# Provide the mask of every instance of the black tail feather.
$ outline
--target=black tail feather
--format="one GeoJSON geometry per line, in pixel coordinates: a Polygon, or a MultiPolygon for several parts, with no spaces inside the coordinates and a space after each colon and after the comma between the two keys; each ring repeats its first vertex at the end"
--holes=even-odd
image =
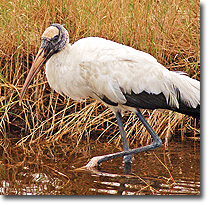
{"type": "MultiPolygon", "coordinates": [[[[127,101],[126,102],[124,105],[131,107],[139,108],[144,109],[166,109],[178,112],[184,114],[200,119],[200,106],[199,104],[196,108],[192,108],[181,102],[179,97],[179,108],[174,108],[168,105],[168,103],[163,93],[157,94],[150,94],[144,91],[142,93],[136,94],[132,91],[131,94],[124,94],[125,97],[127,101]]],[[[118,106],[118,103],[113,102],[109,100],[105,95],[103,98],[101,98],[104,102],[110,105],[114,106],[118,106]]]]}
{"type": "Polygon", "coordinates": [[[200,106],[199,104],[196,108],[192,108],[181,102],[179,98],[179,108],[173,108],[170,106],[169,106],[165,97],[162,93],[155,95],[157,94],[150,94],[144,91],[143,92],[139,94],[135,94],[133,91],[131,94],[124,94],[124,97],[125,95],[127,102],[126,101],[125,105],[132,107],[147,109],[166,109],[171,110],[184,114],[200,119],[200,106]]]}
{"type": "Polygon", "coordinates": [[[182,103],[180,103],[179,108],[180,109],[175,109],[174,111],[184,114],[191,116],[195,118],[200,119],[200,105],[199,105],[195,108],[191,108],[182,103]]]}

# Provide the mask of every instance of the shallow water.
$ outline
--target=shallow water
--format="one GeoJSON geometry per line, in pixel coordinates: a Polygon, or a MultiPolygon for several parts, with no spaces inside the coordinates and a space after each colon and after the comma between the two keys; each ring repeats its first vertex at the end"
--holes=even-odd
{"type": "MultiPolygon", "coordinates": [[[[154,195],[200,195],[200,142],[185,141],[187,142],[170,142],[167,151],[164,146],[157,150],[145,153],[136,154],[130,167],[125,167],[122,163],[122,158],[112,160],[104,163],[100,166],[100,170],[76,171],[73,169],[83,166],[87,163],[88,159],[83,157],[77,157],[69,159],[62,158],[58,159],[56,163],[52,164],[41,159],[38,163],[36,159],[30,163],[8,168],[5,164],[0,163],[0,194],[3,195],[154,195]]],[[[97,155],[112,153],[112,147],[105,148],[99,145],[96,151],[97,155]]]]}

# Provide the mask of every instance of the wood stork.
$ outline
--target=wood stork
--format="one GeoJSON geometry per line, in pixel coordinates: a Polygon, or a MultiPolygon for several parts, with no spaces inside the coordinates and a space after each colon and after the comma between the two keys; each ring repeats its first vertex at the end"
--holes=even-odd
{"type": "Polygon", "coordinates": [[[185,73],[169,71],[163,66],[151,55],[127,46],[98,37],[89,37],[78,40],[73,45],[69,44],[69,37],[68,32],[61,24],[51,24],[44,32],[41,39],[41,45],[24,84],[20,96],[20,104],[27,89],[31,81],[46,62],[46,76],[49,83],[50,87],[62,95],[66,95],[75,100],[79,100],[91,97],[104,103],[115,113],[121,136],[124,151],[102,156],[93,157],[85,167],[94,167],[104,161],[117,157],[124,156],[124,163],[130,163],[132,154],[155,149],[161,146],[162,141],[145,119],[138,108],[149,109],[168,109],[199,118],[200,114],[200,82],[194,79],[188,78],[185,73]],[[151,144],[130,150],[128,144],[123,126],[121,112],[125,110],[131,111],[135,113],[144,125],[151,136],[153,140],[151,144]]]}

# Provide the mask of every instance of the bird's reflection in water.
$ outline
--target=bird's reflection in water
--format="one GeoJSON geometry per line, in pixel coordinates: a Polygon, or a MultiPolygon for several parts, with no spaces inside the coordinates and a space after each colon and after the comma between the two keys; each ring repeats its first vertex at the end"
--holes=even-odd
{"type": "MultiPolygon", "coordinates": [[[[41,164],[34,163],[34,161],[27,161],[21,165],[8,167],[8,164],[1,164],[0,169],[0,194],[3,195],[164,195],[168,194],[179,195],[200,195],[200,150],[199,143],[188,143],[171,142],[167,152],[162,148],[155,152],[157,156],[161,159],[170,171],[174,181],[170,179],[169,172],[157,159],[153,153],[135,155],[132,164],[122,164],[122,158],[109,161],[102,164],[99,169],[79,170],[77,171],[72,168],[79,167],[85,164],[88,159],[78,157],[72,158],[67,162],[65,157],[59,159],[58,163],[51,163],[44,158],[41,164]]],[[[111,152],[112,148],[108,147],[105,151],[104,147],[97,150],[99,153],[103,152],[111,152]]]]}
{"type": "Polygon", "coordinates": [[[75,177],[77,184],[80,183],[86,184],[86,194],[109,195],[107,194],[116,195],[171,195],[200,195],[200,185],[199,170],[200,166],[199,159],[199,144],[195,144],[189,142],[185,143],[171,142],[167,152],[162,149],[155,153],[167,167],[167,169],[158,161],[154,154],[148,153],[147,157],[140,155],[135,155],[132,163],[127,163],[122,165],[122,160],[114,160],[110,162],[103,163],[98,169],[91,169],[88,171],[82,173],[78,173],[75,177]],[[81,182],[81,178],[86,181],[81,182]]]}
{"type": "Polygon", "coordinates": [[[151,191],[155,192],[154,188],[149,185],[155,185],[156,188],[159,183],[157,183],[157,179],[152,180],[152,178],[148,179],[143,179],[138,177],[131,173],[131,165],[133,165],[129,162],[123,164],[123,173],[121,174],[112,173],[103,171],[99,167],[98,169],[94,168],[86,169],[81,171],[88,171],[90,172],[93,179],[92,187],[89,188],[89,192],[90,191],[96,194],[102,194],[121,195],[142,195],[151,194],[151,191]]]}

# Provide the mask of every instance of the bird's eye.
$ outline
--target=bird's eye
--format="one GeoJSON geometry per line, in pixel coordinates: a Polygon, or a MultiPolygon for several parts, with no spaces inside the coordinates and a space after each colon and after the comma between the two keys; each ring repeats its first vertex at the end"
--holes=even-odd
{"type": "Polygon", "coordinates": [[[54,42],[58,40],[59,36],[57,35],[53,37],[53,40],[54,42]]]}

